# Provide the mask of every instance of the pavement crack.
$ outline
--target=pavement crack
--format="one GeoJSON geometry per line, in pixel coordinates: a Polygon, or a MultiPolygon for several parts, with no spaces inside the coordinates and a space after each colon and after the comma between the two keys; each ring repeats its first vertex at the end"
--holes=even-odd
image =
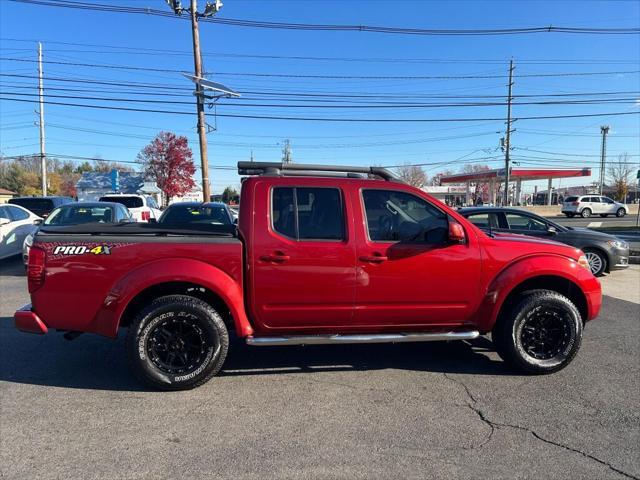
{"type": "Polygon", "coordinates": [[[466,403],[466,407],[473,411],[483,423],[487,425],[490,429],[488,436],[481,444],[473,448],[482,448],[490,442],[495,432],[496,427],[494,423],[487,419],[486,415],[481,409],[477,407],[478,402],[474,395],[464,382],[458,380],[450,376],[446,373],[443,373],[444,377],[448,380],[463,388],[465,391],[470,401],[466,403]]]}
{"type": "Polygon", "coordinates": [[[530,434],[539,441],[576,453],[584,457],[594,461],[606,467],[612,471],[627,478],[635,480],[640,480],[640,477],[628,473],[613,466],[612,464],[583,451],[555,441],[545,438],[534,430],[529,428],[518,425],[501,423],[495,422],[487,418],[486,414],[482,410],[476,406],[478,402],[470,390],[465,383],[450,376],[446,373],[442,373],[446,378],[464,389],[471,402],[467,404],[468,408],[475,412],[482,421],[491,427],[491,431],[489,436],[479,448],[487,444],[490,440],[496,428],[506,427],[524,431],[530,434]]]}

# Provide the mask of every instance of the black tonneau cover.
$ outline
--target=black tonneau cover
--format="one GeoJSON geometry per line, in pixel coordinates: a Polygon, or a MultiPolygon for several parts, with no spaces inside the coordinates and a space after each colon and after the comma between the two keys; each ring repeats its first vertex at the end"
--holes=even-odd
{"type": "Polygon", "coordinates": [[[115,224],[97,223],[87,223],[78,225],[58,226],[42,225],[37,234],[46,234],[57,235],[70,234],[100,236],[120,236],[124,235],[139,236],[202,236],[225,237],[229,238],[237,236],[235,225],[189,224],[190,225],[180,224],[136,223],[119,223],[115,224]]]}

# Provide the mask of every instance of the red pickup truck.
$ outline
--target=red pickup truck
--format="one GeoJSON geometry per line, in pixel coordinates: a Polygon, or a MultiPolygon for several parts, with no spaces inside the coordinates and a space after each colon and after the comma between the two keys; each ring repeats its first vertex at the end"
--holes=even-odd
{"type": "Polygon", "coordinates": [[[163,390],[189,389],[205,383],[222,368],[232,334],[253,346],[469,340],[489,333],[501,358],[529,373],[550,373],[567,366],[579,350],[584,324],[599,314],[602,290],[580,250],[561,244],[517,235],[487,234],[429,195],[398,180],[390,171],[378,168],[239,162],[239,173],[244,176],[238,227],[226,228],[152,224],[42,228],[35,238],[28,261],[28,285],[32,303],[15,312],[16,327],[22,331],[43,334],[50,329],[62,330],[69,339],[84,331],[116,338],[120,327],[128,327],[126,347],[133,370],[143,381],[163,390]]]}

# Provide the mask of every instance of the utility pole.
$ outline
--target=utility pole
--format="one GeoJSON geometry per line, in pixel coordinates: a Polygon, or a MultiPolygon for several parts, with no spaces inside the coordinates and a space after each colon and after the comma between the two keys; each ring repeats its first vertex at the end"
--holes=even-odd
{"type": "Polygon", "coordinates": [[[603,188],[605,180],[605,174],[606,152],[606,137],[609,131],[610,126],[601,126],[602,139],[601,150],[600,174],[599,185],[599,195],[603,195],[603,188]]]}
{"type": "Polygon", "coordinates": [[[512,122],[511,115],[512,93],[513,79],[513,71],[514,69],[513,60],[511,60],[509,70],[508,96],[507,101],[507,116],[505,140],[505,179],[503,201],[504,206],[508,205],[508,195],[510,176],[510,135],[512,132],[511,126],[512,122]]]}
{"type": "Polygon", "coordinates": [[[290,141],[291,140],[288,139],[284,140],[284,144],[282,152],[283,156],[282,155],[282,160],[284,164],[292,163],[292,153],[291,148],[290,141]]]}
{"type": "MultiPolygon", "coordinates": [[[[177,15],[181,15],[185,10],[189,12],[191,20],[194,63],[194,73],[196,78],[202,78],[202,59],[200,45],[199,28],[198,21],[200,17],[207,17],[215,15],[223,6],[221,0],[206,1],[204,13],[199,13],[197,9],[197,0],[190,0],[190,9],[184,9],[181,5],[181,0],[166,0],[168,4],[177,15]]],[[[207,127],[204,110],[205,96],[202,85],[196,81],[197,121],[201,162],[203,199],[205,202],[209,202],[211,193],[210,188],[208,154],[206,133],[207,127]]]]}
{"type": "MultiPolygon", "coordinates": [[[[201,162],[203,201],[208,203],[211,199],[210,194],[209,168],[208,161],[208,151],[206,133],[206,122],[204,108],[204,95],[203,90],[200,84],[196,84],[197,119],[197,128],[198,132],[201,162]]],[[[198,23],[197,0],[191,0],[191,16],[194,62],[194,73],[196,77],[202,77],[202,60],[200,48],[199,28],[198,23]]]]}
{"type": "Polygon", "coordinates": [[[42,57],[42,45],[39,41],[38,46],[38,71],[39,85],[38,89],[39,93],[39,126],[40,148],[42,193],[43,197],[47,195],[47,169],[45,147],[45,137],[44,114],[44,99],[43,80],[42,57]]]}

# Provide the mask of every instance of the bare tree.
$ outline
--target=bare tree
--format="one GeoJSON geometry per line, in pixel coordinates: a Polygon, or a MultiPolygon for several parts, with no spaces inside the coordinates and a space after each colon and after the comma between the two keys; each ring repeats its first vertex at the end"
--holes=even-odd
{"type": "Polygon", "coordinates": [[[615,200],[626,203],[626,199],[632,179],[632,175],[634,171],[633,165],[629,162],[627,153],[619,154],[617,161],[611,163],[608,168],[608,180],[610,184],[614,189],[615,200]]]}
{"type": "Polygon", "coordinates": [[[427,182],[427,175],[424,170],[421,166],[412,165],[407,163],[397,168],[397,173],[400,178],[410,185],[418,188],[422,188],[427,182]]]}

